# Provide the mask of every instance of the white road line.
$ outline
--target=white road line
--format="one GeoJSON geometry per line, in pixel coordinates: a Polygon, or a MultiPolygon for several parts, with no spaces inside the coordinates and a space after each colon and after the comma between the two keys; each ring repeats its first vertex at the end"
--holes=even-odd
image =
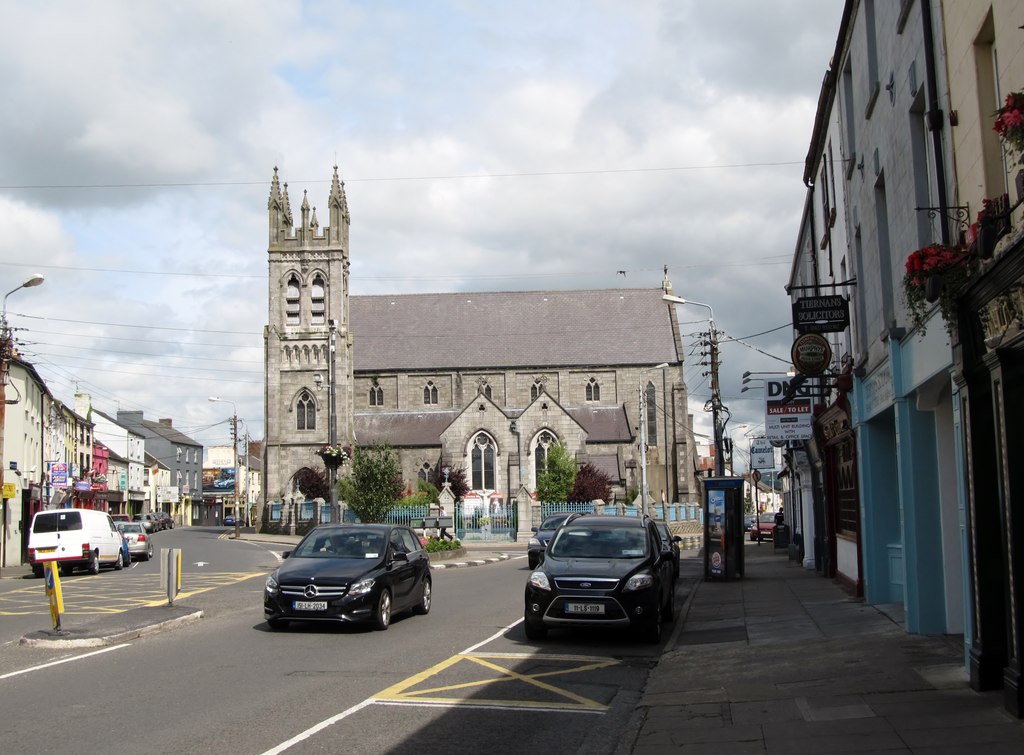
{"type": "Polygon", "coordinates": [[[23,674],[41,670],[54,666],[79,660],[100,654],[123,648],[129,647],[131,643],[124,644],[107,647],[77,656],[56,661],[8,673],[0,676],[0,680],[2,680],[23,674]]]}
{"type": "MultiPolygon", "coordinates": [[[[319,723],[271,749],[266,751],[261,755],[277,755],[298,744],[308,739],[315,734],[330,726],[375,703],[380,702],[371,697],[319,723]]],[[[468,655],[478,648],[496,639],[523,621],[522,617],[511,624],[501,629],[486,639],[462,651],[456,655],[468,655]]]]}

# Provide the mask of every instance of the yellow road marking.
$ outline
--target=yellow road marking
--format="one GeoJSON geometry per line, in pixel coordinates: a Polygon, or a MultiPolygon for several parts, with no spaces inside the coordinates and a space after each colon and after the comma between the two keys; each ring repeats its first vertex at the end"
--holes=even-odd
{"type": "Polygon", "coordinates": [[[568,656],[547,656],[504,654],[463,654],[451,657],[386,689],[374,696],[375,701],[476,706],[495,706],[527,708],[540,708],[594,712],[607,710],[608,706],[542,680],[560,676],[598,670],[619,664],[616,660],[568,656]],[[493,698],[481,699],[469,699],[445,694],[467,689],[482,688],[509,682],[521,682],[565,699],[560,702],[493,698]],[[438,675],[464,661],[495,672],[500,676],[421,689],[412,689],[430,678],[438,675]],[[532,674],[524,674],[488,659],[548,661],[557,661],[581,664],[563,669],[544,671],[532,674]]]}
{"type": "MultiPolygon", "coordinates": [[[[135,608],[165,605],[167,601],[165,590],[160,585],[158,575],[148,575],[136,577],[126,575],[125,579],[115,582],[100,582],[104,575],[91,575],[66,581],[62,584],[65,606],[64,615],[102,615],[119,613],[135,608]]],[[[49,613],[42,580],[30,587],[18,588],[0,596],[0,616],[16,616],[39,615],[49,613]]],[[[265,572],[246,573],[185,573],[182,581],[193,589],[178,594],[176,601],[220,587],[259,577],[265,577],[265,572]]]]}

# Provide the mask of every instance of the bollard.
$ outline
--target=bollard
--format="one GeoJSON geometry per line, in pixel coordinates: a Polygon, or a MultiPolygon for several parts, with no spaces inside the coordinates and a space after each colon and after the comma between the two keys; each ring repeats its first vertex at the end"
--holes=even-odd
{"type": "Polygon", "coordinates": [[[176,547],[171,549],[161,549],[160,562],[160,574],[161,584],[165,589],[168,600],[168,605],[173,605],[174,600],[180,591],[181,581],[181,549],[176,547]]]}

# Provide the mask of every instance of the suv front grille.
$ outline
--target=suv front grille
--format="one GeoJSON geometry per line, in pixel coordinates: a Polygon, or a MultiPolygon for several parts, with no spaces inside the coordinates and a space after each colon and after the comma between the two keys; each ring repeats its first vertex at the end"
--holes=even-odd
{"type": "Polygon", "coordinates": [[[605,592],[612,591],[618,586],[618,579],[582,577],[555,577],[555,583],[556,587],[561,590],[586,591],[605,592]]]}
{"type": "Polygon", "coordinates": [[[307,583],[300,584],[280,585],[281,593],[290,597],[301,599],[314,599],[329,600],[341,597],[347,593],[348,586],[317,586],[317,592],[315,596],[306,596],[305,591],[307,583]]]}

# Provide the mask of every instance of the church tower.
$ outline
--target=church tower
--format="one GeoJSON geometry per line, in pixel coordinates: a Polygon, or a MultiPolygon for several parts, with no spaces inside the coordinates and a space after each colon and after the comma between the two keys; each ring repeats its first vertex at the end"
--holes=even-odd
{"type": "Polygon", "coordinates": [[[268,203],[269,231],[268,321],[264,331],[265,351],[265,400],[264,501],[280,501],[297,494],[293,475],[304,467],[323,468],[316,451],[327,443],[348,446],[353,443],[353,383],[352,342],[349,326],[349,213],[344,188],[335,165],[327,206],[329,225],[320,229],[316,210],[303,192],[300,224],[295,227],[286,182],[281,186],[275,166],[268,203]]]}

